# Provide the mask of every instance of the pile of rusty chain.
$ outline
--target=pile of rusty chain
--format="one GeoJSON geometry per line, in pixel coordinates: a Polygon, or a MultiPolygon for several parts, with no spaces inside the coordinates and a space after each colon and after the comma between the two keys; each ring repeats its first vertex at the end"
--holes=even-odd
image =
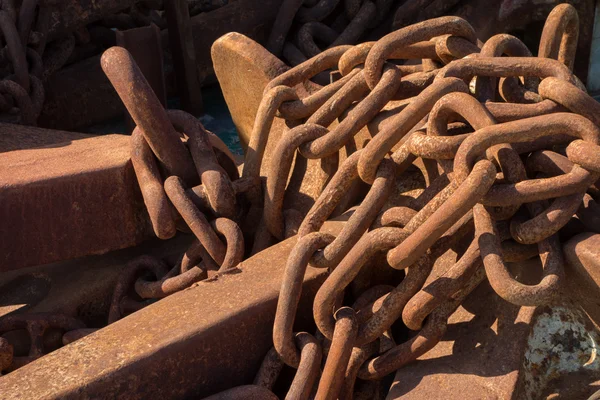
{"type": "MultiPolygon", "coordinates": [[[[389,31],[390,24],[396,29],[413,23],[440,16],[457,4],[460,0],[427,1],[419,0],[411,0],[400,2],[393,0],[345,0],[341,1],[337,0],[285,0],[280,7],[268,40],[267,49],[275,55],[284,59],[293,67],[322,52],[321,46],[331,48],[343,45],[355,44],[367,37],[378,38],[389,31]],[[393,12],[393,22],[389,21],[393,12]]],[[[314,77],[320,82],[328,82],[327,75],[314,77]]]]}
{"type": "MultiPolygon", "coordinates": [[[[48,78],[67,64],[83,60],[96,55],[116,44],[116,29],[123,30],[156,24],[161,30],[167,28],[162,0],[149,0],[136,2],[130,7],[117,13],[106,15],[100,20],[84,25],[80,22],[72,21],[68,30],[49,37],[50,26],[57,19],[52,14],[59,10],[64,0],[1,0],[0,5],[0,122],[4,122],[28,125],[36,125],[44,104],[45,96],[44,84],[48,78]]],[[[191,16],[214,10],[227,4],[227,0],[189,0],[188,5],[191,16]]],[[[82,21],[86,13],[82,12],[82,21]]]]}
{"type": "Polygon", "coordinates": [[[357,0],[344,0],[343,5],[338,11],[339,0],[321,0],[317,1],[285,0],[280,7],[268,40],[267,49],[277,56],[282,56],[292,65],[297,65],[322,52],[317,43],[321,43],[330,48],[338,46],[357,43],[367,30],[378,25],[386,15],[393,2],[388,0],[375,3],[368,0],[363,1],[357,0]],[[286,39],[294,21],[300,26],[294,36],[293,42],[286,39]],[[330,26],[322,22],[331,16],[333,19],[330,26]]]}
{"type": "MultiPolygon", "coordinates": [[[[101,20],[92,22],[76,31],[78,40],[74,58],[81,59],[102,53],[106,49],[115,46],[117,42],[116,31],[122,31],[155,25],[161,30],[168,29],[164,0],[146,0],[136,2],[129,7],[117,13],[104,16],[101,20]]],[[[190,16],[194,16],[204,12],[209,12],[217,9],[227,4],[227,0],[186,0],[190,16]]]]}
{"type": "Polygon", "coordinates": [[[581,231],[599,232],[597,206],[600,171],[600,107],[572,73],[579,28],[577,11],[567,3],[556,7],[545,22],[537,57],[516,37],[505,34],[493,36],[479,48],[473,28],[459,17],[442,17],[396,30],[375,43],[332,48],[274,79],[267,87],[258,112],[242,177],[258,175],[273,118],[285,118],[293,128],[283,134],[267,169],[263,222],[269,234],[280,240],[289,232],[282,200],[293,158],[321,159],[330,180],[298,228],[297,241],[287,261],[273,328],[273,348],[267,355],[253,385],[231,389],[214,398],[276,398],[271,391],[284,365],[298,370],[285,398],[346,399],[361,395],[375,399],[379,381],[432,349],[445,335],[448,319],[474,289],[486,280],[499,297],[518,306],[538,306],[560,301],[565,279],[560,234],[567,238],[581,231]],[[329,269],[329,275],[315,295],[313,313],[317,333],[294,332],[294,322],[307,266],[329,269]],[[358,179],[371,188],[353,212],[338,235],[319,231],[358,179]],[[336,65],[343,78],[308,96],[300,97],[295,86],[336,65]],[[511,273],[510,264],[537,259],[542,275],[537,284],[524,284],[511,273]],[[420,194],[401,203],[397,187],[414,176],[414,165],[425,184],[420,194]],[[385,269],[404,273],[396,287],[375,278],[385,269]],[[408,340],[397,345],[392,330],[399,325],[413,332],[408,340]],[[424,59],[416,71],[391,61],[412,58],[424,59]],[[365,127],[377,128],[369,141],[357,140],[365,127]],[[342,149],[355,149],[342,159],[342,149]]]}
{"type": "MultiPolygon", "coordinates": [[[[147,26],[153,23],[157,25],[160,29],[167,29],[167,22],[165,17],[164,0],[145,0],[143,1],[135,2],[131,7],[113,15],[108,15],[97,24],[93,25],[97,27],[100,26],[108,28],[114,28],[124,30],[147,26]]],[[[227,0],[187,0],[187,4],[190,16],[194,16],[204,12],[208,12],[219,8],[227,4],[227,0]]]]}
{"type": "Polygon", "coordinates": [[[0,117],[3,122],[10,122],[28,125],[35,125],[42,108],[44,100],[44,89],[42,81],[60,61],[53,57],[49,59],[43,59],[46,46],[49,19],[51,8],[56,6],[56,2],[52,1],[23,0],[18,10],[13,0],[3,0],[0,5],[0,117]]]}

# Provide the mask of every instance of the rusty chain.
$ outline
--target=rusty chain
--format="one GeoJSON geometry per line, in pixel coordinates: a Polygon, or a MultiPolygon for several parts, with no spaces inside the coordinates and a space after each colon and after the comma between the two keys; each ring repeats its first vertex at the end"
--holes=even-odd
{"type": "MultiPolygon", "coordinates": [[[[286,398],[352,398],[358,382],[378,380],[422,356],[443,339],[451,315],[470,293],[485,281],[502,299],[517,305],[534,306],[554,303],[565,289],[564,263],[559,232],[576,217],[592,230],[598,230],[597,182],[600,177],[600,108],[571,72],[577,43],[578,21],[574,7],[564,4],[555,8],[546,20],[537,57],[516,37],[500,33],[478,47],[472,26],[458,17],[443,17],[402,28],[375,42],[327,49],[267,84],[249,148],[256,150],[247,172],[259,177],[269,131],[276,118],[285,119],[291,128],[278,139],[275,156],[263,170],[264,191],[257,190],[252,197],[256,207],[264,206],[263,225],[277,241],[286,237],[285,198],[293,183],[288,178],[299,158],[320,160],[327,179],[297,230],[297,242],[287,261],[274,322],[273,346],[253,383],[271,391],[284,364],[298,370],[286,398]],[[308,267],[328,268],[329,274],[314,298],[313,313],[317,334],[294,333],[294,322],[301,294],[303,277],[308,267]],[[536,259],[542,273],[537,284],[521,283],[507,264],[536,259]],[[370,284],[369,271],[383,262],[402,275],[396,286],[370,284]],[[299,86],[323,71],[337,68],[342,79],[316,90],[304,92],[299,86]],[[399,204],[398,183],[418,174],[424,183],[419,195],[399,204]],[[336,235],[319,232],[326,219],[349,210],[343,229],[336,235]],[[404,343],[395,343],[390,328],[398,321],[415,333],[404,343]],[[356,202],[345,202],[353,184],[361,181],[369,187],[356,202]],[[421,58],[419,67],[410,69],[389,60],[421,58]],[[323,358],[323,371],[315,379],[312,365],[323,358]],[[366,130],[371,139],[356,147],[356,139],[366,130]],[[299,335],[314,345],[309,354],[299,335]],[[452,261],[442,262],[451,253],[452,261]],[[322,355],[314,355],[320,345],[322,355]]],[[[310,24],[310,8],[296,1],[294,13],[286,9],[288,30],[295,15],[310,24]]],[[[328,44],[329,27],[314,24],[302,29],[328,44]]],[[[359,3],[345,2],[349,12],[359,3]]],[[[333,4],[324,0],[313,7],[333,4]]],[[[278,35],[281,51],[284,36],[278,35]]]]}
{"type": "Polygon", "coordinates": [[[64,63],[71,53],[62,49],[61,56],[57,57],[53,47],[46,53],[50,11],[58,5],[53,1],[24,0],[16,9],[13,0],[4,0],[0,7],[0,66],[0,115],[2,121],[27,125],[35,125],[42,110],[45,97],[43,81],[64,63]]]}
{"type": "MultiPolygon", "coordinates": [[[[41,357],[45,354],[65,344],[66,344],[65,337],[68,333],[80,330],[85,329],[85,325],[78,319],[61,314],[47,313],[30,313],[28,314],[13,314],[4,316],[0,321],[0,335],[15,331],[25,331],[29,339],[23,341],[29,348],[27,355],[20,354],[16,354],[17,343],[11,344],[5,337],[0,337],[0,374],[3,372],[8,372],[21,367],[41,357]],[[58,332],[60,335],[47,335],[51,331],[58,332]]],[[[11,340],[17,340],[21,346],[20,339],[23,335],[19,335],[17,338],[11,337],[11,340]]]]}
{"type": "Polygon", "coordinates": [[[147,299],[162,298],[182,290],[217,273],[221,273],[236,267],[244,258],[245,249],[243,233],[238,222],[243,218],[244,208],[239,202],[239,195],[257,188],[260,180],[246,177],[240,178],[233,156],[219,138],[207,131],[195,117],[182,111],[164,109],[129,53],[124,48],[114,47],[103,53],[102,67],[136,123],[131,139],[131,159],[155,234],[162,239],[172,238],[178,230],[191,233],[197,238],[172,267],[156,257],[142,256],[133,260],[125,267],[115,286],[108,319],[111,323],[148,304],[147,299]]]}

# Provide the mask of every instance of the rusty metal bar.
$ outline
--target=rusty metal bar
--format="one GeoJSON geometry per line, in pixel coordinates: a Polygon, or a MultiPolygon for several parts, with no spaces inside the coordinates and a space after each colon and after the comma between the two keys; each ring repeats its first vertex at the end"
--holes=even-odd
{"type": "MultiPolygon", "coordinates": [[[[243,262],[230,272],[200,283],[196,286],[163,299],[91,335],[58,350],[0,379],[0,391],[5,399],[30,398],[151,398],[172,399],[202,397],[238,385],[251,382],[264,356],[271,346],[272,327],[277,300],[287,257],[297,239],[291,238],[243,262]]],[[[325,278],[327,270],[309,267],[305,275],[298,317],[299,326],[307,329],[307,321],[310,317],[314,294],[325,278]]],[[[330,222],[325,225],[325,230],[335,234],[343,227],[344,222],[330,222]]]]}
{"type": "Polygon", "coordinates": [[[193,35],[187,0],[167,0],[164,3],[168,27],[170,48],[172,55],[176,78],[177,88],[181,103],[182,109],[194,115],[200,115],[203,111],[203,104],[202,95],[200,90],[201,86],[198,76],[196,64],[196,52],[193,40],[193,35]]]}
{"type": "MultiPolygon", "coordinates": [[[[167,98],[163,64],[163,54],[160,42],[160,30],[154,23],[150,26],[137,28],[120,31],[116,31],[116,37],[117,45],[123,47],[129,51],[133,58],[163,107],[166,107],[167,98]]],[[[128,134],[132,132],[136,125],[129,112],[125,109],[125,120],[128,134]]]]}

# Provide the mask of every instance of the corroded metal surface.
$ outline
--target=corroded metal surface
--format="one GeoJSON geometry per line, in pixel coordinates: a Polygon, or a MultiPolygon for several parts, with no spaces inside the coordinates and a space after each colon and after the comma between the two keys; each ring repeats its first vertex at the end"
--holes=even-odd
{"type": "MultiPolygon", "coordinates": [[[[244,147],[248,145],[261,99],[263,90],[272,79],[289,69],[285,64],[248,37],[237,33],[229,33],[215,41],[211,49],[211,57],[213,61],[216,75],[239,135],[241,143],[244,147]],[[239,86],[239,80],[242,75],[246,84],[239,86]]],[[[275,135],[278,129],[271,129],[275,135]]]]}
{"type": "Polygon", "coordinates": [[[539,394],[565,396],[568,388],[560,382],[561,377],[579,370],[580,386],[575,390],[571,390],[574,397],[586,398],[594,392],[593,385],[587,388],[587,382],[592,382],[596,379],[600,365],[595,357],[597,332],[582,313],[572,306],[536,309],[532,307],[518,308],[490,295],[491,288],[487,284],[476,291],[450,319],[447,334],[439,344],[415,362],[397,372],[387,399],[420,399],[424,398],[437,399],[448,398],[450,392],[460,392],[463,398],[540,398],[539,394]],[[489,298],[485,304],[480,302],[483,297],[489,298]]]}
{"type": "Polygon", "coordinates": [[[600,249],[600,235],[589,232],[578,235],[574,237],[564,244],[565,257],[568,264],[567,275],[570,279],[569,285],[569,289],[573,291],[578,301],[582,303],[584,309],[594,321],[596,325],[600,325],[600,307],[597,300],[597,294],[600,289],[600,267],[598,263],[600,259],[598,252],[600,249]]]}
{"type": "Polygon", "coordinates": [[[417,359],[415,363],[397,371],[387,399],[405,398],[410,399],[420,399],[424,398],[441,399],[448,395],[450,390],[454,393],[459,392],[465,399],[488,398],[509,399],[516,388],[528,335],[531,329],[530,325],[534,319],[534,308],[528,307],[520,308],[505,302],[493,295],[489,284],[478,288],[450,318],[446,335],[432,350],[417,359]]]}

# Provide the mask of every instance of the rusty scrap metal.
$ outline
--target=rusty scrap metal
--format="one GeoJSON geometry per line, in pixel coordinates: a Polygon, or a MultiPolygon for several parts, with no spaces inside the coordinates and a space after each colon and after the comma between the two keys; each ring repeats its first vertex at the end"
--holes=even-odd
{"type": "Polygon", "coordinates": [[[4,122],[11,122],[26,125],[35,125],[43,107],[45,94],[42,78],[47,74],[44,70],[43,59],[48,31],[47,20],[42,16],[47,14],[49,8],[55,6],[51,4],[42,4],[37,8],[37,1],[24,1],[20,6],[18,16],[12,0],[8,0],[3,2],[0,8],[0,31],[2,35],[3,48],[0,57],[2,68],[0,72],[0,120],[4,122]],[[34,27],[35,15],[39,17],[34,27]]]}
{"type": "Polygon", "coordinates": [[[99,137],[73,132],[53,131],[39,128],[8,124],[0,124],[0,165],[3,172],[0,202],[0,213],[6,227],[0,234],[0,247],[1,255],[0,270],[7,271],[81,257],[86,255],[103,253],[136,245],[151,237],[152,229],[147,222],[146,212],[137,188],[135,175],[130,162],[129,150],[130,138],[124,135],[107,135],[99,137]]]}
{"type": "MultiPolygon", "coordinates": [[[[0,390],[6,398],[49,397],[77,398],[87,394],[91,397],[134,396],[162,397],[172,399],[188,396],[202,398],[230,387],[252,381],[264,355],[272,345],[271,339],[273,319],[287,255],[293,248],[296,238],[275,245],[258,255],[243,261],[236,269],[218,275],[209,281],[199,282],[197,287],[174,294],[71,344],[5,376],[0,379],[0,390]],[[148,374],[148,367],[168,373],[148,374]],[[244,343],[244,357],[240,357],[240,343],[244,343]],[[85,362],[80,362],[82,351],[88,355],[85,362]],[[135,385],[124,384],[135,376],[135,385]],[[57,375],[57,369],[65,372],[57,375]]],[[[313,294],[325,278],[326,270],[308,267],[303,280],[298,320],[308,320],[313,294]]],[[[329,220],[322,230],[334,235],[343,226],[343,222],[329,220]]]]}
{"type": "Polygon", "coordinates": [[[189,287],[200,280],[208,278],[209,271],[222,272],[235,267],[244,259],[245,248],[243,234],[236,220],[241,217],[236,196],[246,190],[250,191],[260,182],[250,179],[246,179],[234,187],[232,179],[237,180],[239,176],[230,154],[219,140],[203,128],[198,119],[183,111],[173,110],[165,111],[129,52],[123,48],[115,47],[105,51],[102,60],[104,70],[124,102],[136,124],[132,137],[132,161],[156,236],[166,240],[176,234],[176,229],[191,230],[197,239],[174,266],[168,267],[162,260],[146,257],[134,259],[120,278],[115,288],[108,318],[109,325],[121,318],[128,310],[135,311],[148,304],[143,299],[165,297],[189,287]],[[224,166],[219,163],[216,152],[226,155],[220,159],[224,166]],[[145,275],[149,270],[154,278],[149,280],[145,275]],[[208,207],[201,211],[197,205],[208,207]],[[188,226],[183,229],[181,220],[188,226]],[[209,223],[208,218],[217,217],[209,223]]]}
{"type": "MultiPolygon", "coordinates": [[[[105,329],[97,331],[70,320],[56,325],[69,332],[61,340],[70,346],[17,372],[0,385],[15,391],[31,370],[37,379],[32,385],[42,392],[40,381],[54,362],[63,363],[88,346],[99,351],[89,356],[98,362],[77,367],[58,383],[60,394],[115,395],[165,394],[177,385],[176,395],[205,395],[228,389],[209,398],[273,398],[284,364],[296,371],[285,398],[315,399],[358,398],[367,391],[380,392],[383,378],[426,356],[441,344],[456,313],[477,289],[489,286],[487,297],[513,307],[556,307],[571,290],[569,279],[585,281],[582,290],[597,294],[589,253],[596,236],[574,236],[565,247],[568,269],[560,240],[596,227],[600,157],[599,108],[572,72],[579,30],[576,9],[561,4],[548,16],[537,57],[520,41],[511,35],[498,35],[481,44],[472,26],[460,17],[441,17],[403,27],[375,42],[349,46],[385,15],[390,2],[344,1],[344,13],[323,23],[338,6],[338,0],[285,3],[270,41],[273,51],[290,50],[283,39],[295,19],[299,24],[297,45],[307,59],[267,81],[264,74],[257,79],[261,100],[257,108],[240,177],[235,161],[220,142],[193,116],[183,111],[165,110],[128,51],[114,46],[102,54],[102,67],[136,124],[131,140],[132,163],[155,234],[162,239],[172,238],[177,231],[192,232],[195,241],[174,261],[145,255],[131,261],[116,280],[105,329]],[[231,296],[245,296],[250,292],[268,302],[275,312],[239,317],[262,337],[249,345],[252,366],[240,367],[242,361],[210,324],[192,332],[185,323],[209,320],[228,328],[232,337],[241,338],[230,313],[246,303],[238,298],[230,304],[203,302],[208,314],[189,318],[190,307],[197,311],[198,286],[211,293],[210,284],[221,279],[231,296]],[[180,371],[208,363],[200,341],[235,357],[209,363],[244,372],[233,384],[180,371]],[[312,324],[298,324],[307,281],[311,281],[312,324]],[[121,341],[126,351],[102,349],[105,342],[122,336],[132,323],[140,329],[121,341]],[[153,367],[185,358],[187,365],[173,366],[167,377],[154,381],[153,367]],[[541,272],[537,278],[513,273],[513,264],[535,263],[541,272]],[[331,232],[325,220],[346,212],[347,223],[331,232]],[[280,266],[276,285],[268,279],[267,256],[280,266]],[[242,287],[235,275],[243,274],[264,283],[242,287]],[[322,87],[311,81],[334,72],[337,77],[322,87]],[[159,327],[151,317],[156,310],[170,318],[159,327]],[[160,340],[159,348],[138,345],[147,339],[160,340]],[[214,380],[207,393],[200,380],[214,380]],[[70,383],[85,376],[83,389],[70,383]],[[314,333],[302,331],[306,325],[318,328],[314,333]]],[[[114,18],[113,24],[144,24],[157,15],[138,6],[127,16],[114,18]]],[[[32,338],[31,357],[41,356],[44,325],[28,324],[32,338]]],[[[0,366],[22,363],[6,340],[0,340],[0,366]]],[[[424,14],[455,5],[451,2],[433,1],[424,14]]],[[[35,86],[27,73],[14,76],[20,87],[35,86]]],[[[0,321],[0,332],[18,327],[6,318],[0,321]]],[[[213,48],[216,59],[228,53],[217,45],[213,48]]],[[[402,8],[414,12],[418,2],[407,2],[402,8]]],[[[595,319],[596,309],[579,298],[595,319]]],[[[26,59],[10,49],[12,60],[26,59]]]]}
{"type": "Polygon", "coordinates": [[[281,5],[267,43],[267,49],[275,55],[279,57],[283,56],[286,61],[295,66],[316,55],[322,51],[319,45],[324,45],[329,48],[347,44],[356,44],[365,36],[372,36],[381,37],[382,31],[381,25],[390,25],[390,11],[395,11],[394,30],[409,24],[402,24],[399,19],[404,18],[405,22],[413,23],[441,16],[460,1],[436,0],[433,5],[420,0],[414,1],[406,1],[399,6],[392,0],[365,1],[347,0],[340,2],[336,0],[323,0],[305,3],[294,0],[286,0],[281,5]]]}
{"type": "MultiPolygon", "coordinates": [[[[162,29],[163,48],[176,57],[165,57],[169,93],[183,92],[175,89],[175,83],[184,79],[175,79],[177,51],[168,38],[165,6],[173,2],[151,1],[137,2],[108,0],[99,4],[78,0],[43,2],[34,23],[40,23],[40,29],[31,31],[31,43],[39,52],[43,47],[43,78],[45,95],[43,99],[34,96],[35,105],[43,106],[38,123],[44,127],[59,129],[80,129],[119,115],[124,109],[116,100],[116,95],[96,65],[97,56],[105,49],[115,44],[115,33],[111,28],[130,29],[156,24],[162,29]]],[[[192,35],[188,35],[199,55],[194,74],[188,73],[188,81],[202,81],[214,72],[208,56],[213,41],[234,27],[236,31],[261,39],[273,20],[277,23],[289,19],[291,24],[299,6],[308,11],[335,33],[338,38],[328,45],[352,44],[365,39],[376,39],[387,33],[393,14],[398,11],[413,22],[441,15],[450,8],[455,16],[462,5],[452,1],[404,1],[402,5],[392,0],[383,0],[362,2],[353,0],[300,4],[296,4],[290,18],[274,18],[277,11],[286,7],[281,0],[271,0],[263,5],[250,3],[240,4],[223,0],[190,0],[180,9],[189,12],[192,35]],[[419,10],[418,15],[401,11],[408,3],[413,3],[409,8],[419,10]],[[328,9],[334,7],[329,17],[323,19],[323,10],[328,9]]],[[[587,41],[592,32],[586,27],[591,16],[586,16],[580,25],[582,40],[577,41],[579,54],[587,50],[583,41],[587,41]]],[[[494,24],[499,30],[505,25],[515,28],[527,27],[527,17],[517,16],[518,23],[501,20],[494,24]]],[[[297,21],[291,28],[285,46],[296,48],[293,43],[303,25],[297,21]]],[[[556,17],[556,22],[548,27],[550,31],[566,21],[569,30],[574,24],[568,15],[556,17]]],[[[589,11],[589,1],[573,0],[577,9],[589,11]]],[[[488,26],[477,26],[482,39],[488,38],[488,26]]],[[[525,13],[529,19],[538,20],[542,12],[525,13]]],[[[9,111],[13,113],[28,106],[19,100],[19,108],[14,105],[9,111]]],[[[588,60],[586,56],[575,59],[582,74],[581,64],[588,60]]],[[[555,0],[539,5],[539,9],[548,10],[555,0]]],[[[319,82],[328,82],[327,74],[321,74],[319,82]]],[[[18,6],[11,15],[16,19],[20,13],[18,6]]],[[[302,56],[290,64],[295,65],[307,58],[302,56]]],[[[316,40],[316,49],[324,48],[324,44],[316,40]]],[[[20,117],[9,113],[8,117],[15,121],[20,117]]],[[[568,33],[564,36],[572,41],[574,36],[568,33]]],[[[25,111],[26,119],[30,119],[30,111],[25,111]]],[[[310,17],[308,23],[313,24],[316,18],[310,17]]],[[[11,98],[23,95],[12,93],[11,98]]],[[[444,39],[437,44],[443,46],[444,39]]]]}
{"type": "MultiPolygon", "coordinates": [[[[66,4],[65,16],[55,12],[52,17],[58,19],[57,23],[65,22],[78,29],[87,29],[92,40],[87,43],[77,43],[73,55],[67,64],[50,77],[46,83],[46,99],[38,124],[49,129],[80,130],[122,115],[124,108],[117,94],[100,67],[99,61],[101,53],[109,47],[116,45],[114,28],[129,29],[148,25],[151,21],[161,28],[161,41],[165,56],[164,62],[168,95],[177,94],[174,61],[169,55],[169,32],[165,22],[152,17],[141,25],[128,17],[129,24],[118,26],[103,22],[104,18],[119,12],[127,17],[132,1],[103,1],[101,5],[79,0],[69,0],[66,4]],[[79,15],[82,19],[81,23],[74,19],[79,15]]],[[[189,2],[192,37],[197,55],[195,70],[201,82],[213,74],[213,65],[210,58],[212,43],[223,35],[234,30],[253,37],[261,37],[272,21],[282,0],[269,0],[265,3],[240,2],[221,0],[205,1],[194,0],[189,2]]],[[[158,12],[164,15],[163,9],[143,10],[144,17],[155,16],[158,12]]],[[[63,37],[69,29],[58,33],[57,38],[63,37]]],[[[146,4],[163,2],[143,2],[146,4]]],[[[215,81],[207,79],[207,83],[215,81]]]]}

